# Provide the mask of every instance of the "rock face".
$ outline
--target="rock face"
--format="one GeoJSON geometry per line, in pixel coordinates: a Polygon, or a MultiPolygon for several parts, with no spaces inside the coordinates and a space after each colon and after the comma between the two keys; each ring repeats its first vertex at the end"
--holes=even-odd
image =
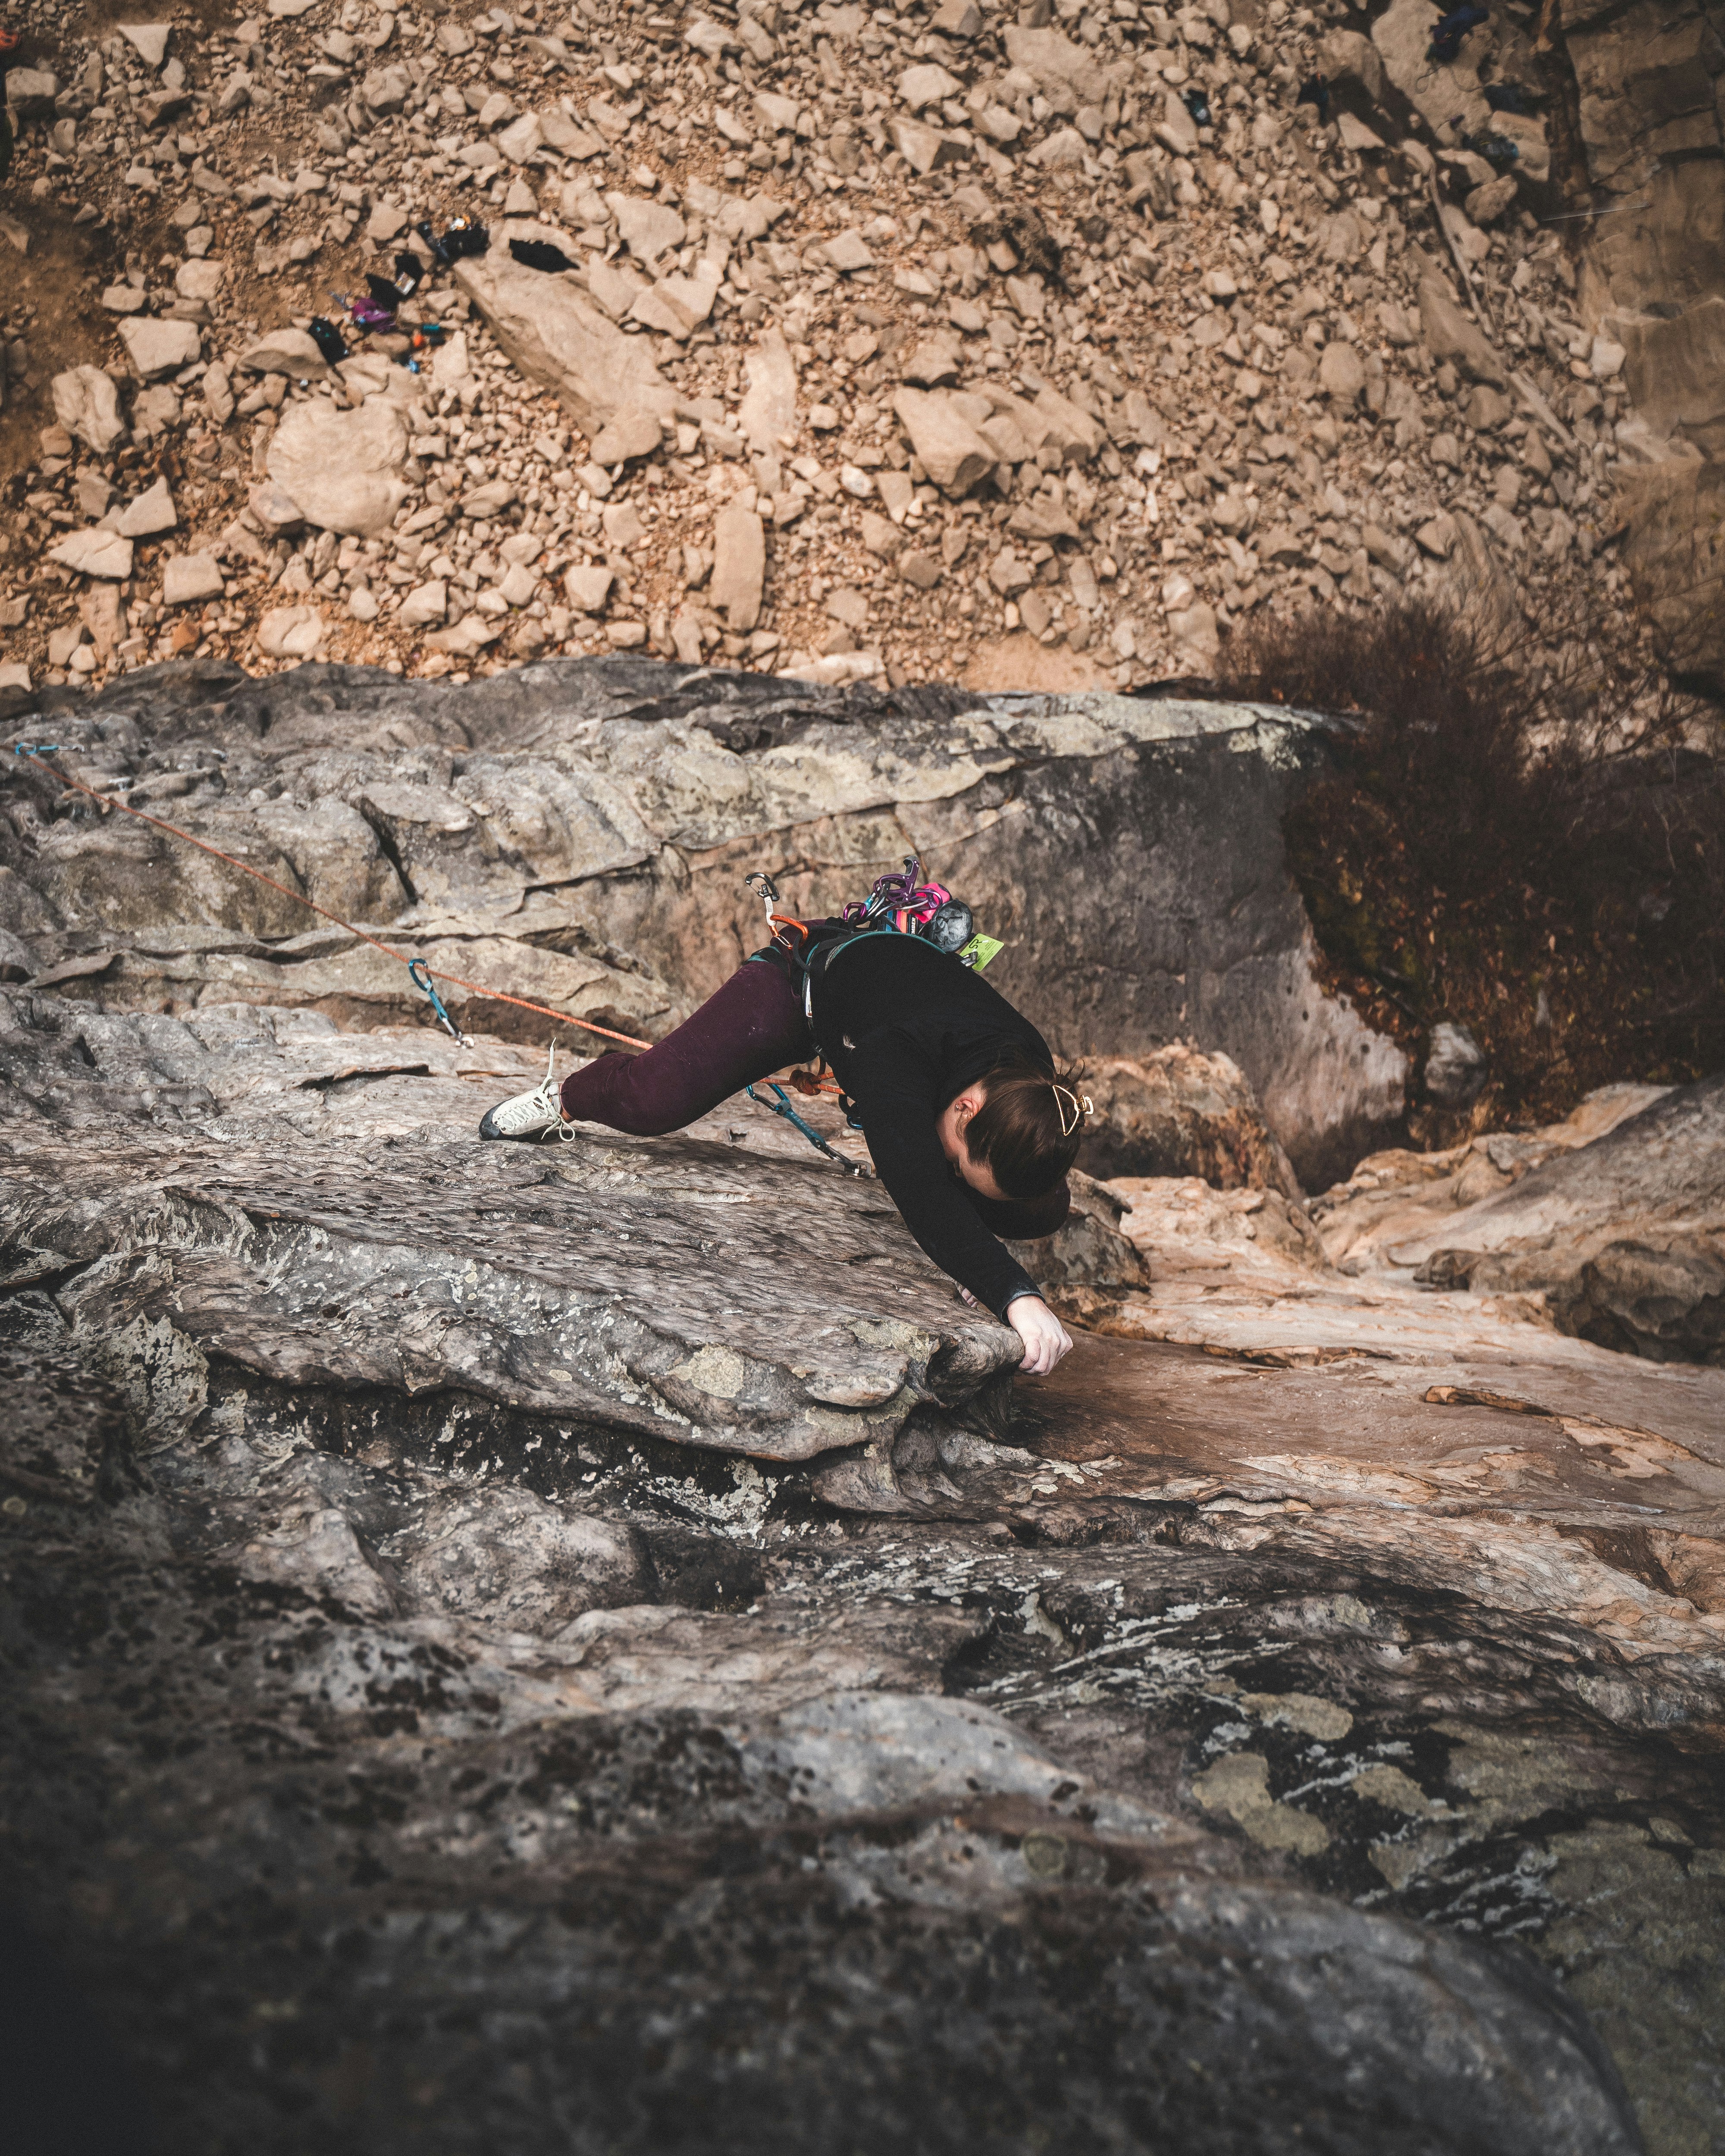
{"type": "MultiPolygon", "coordinates": [[[[1185,1035],[1234,1060],[1302,1184],[1322,1189],[1399,1127],[1404,1060],[1316,984],[1304,911],[1283,864],[1279,818],[1323,757],[1322,728],[1286,713],[1217,703],[834,690],[624,660],[557,663],[459,690],[336,668],[257,685],[223,668],[146,676],[54,715],[70,772],[174,801],[173,819],[356,922],[386,927],[395,947],[450,973],[634,1033],[660,1030],[715,988],[760,942],[758,910],[741,880],[755,866],[773,869],[798,918],[829,914],[916,851],[1008,947],[992,973],[1067,1055],[1143,1055],[1185,1035]]],[[[39,963],[110,953],[95,993],[114,1005],[239,994],[392,1019],[424,1008],[404,968],[149,828],[54,813],[47,778],[8,768],[18,808],[10,926],[36,935],[39,963]],[[95,885],[126,893],[119,919],[103,915],[95,885]]],[[[1277,1183],[1271,1140],[1240,1127],[1242,1173],[1277,1183]]],[[[275,634],[316,649],[322,624],[315,608],[281,610],[275,634]]],[[[1195,1166],[1200,1154],[1189,1150],[1110,1154],[1112,1166],[1195,1166]]],[[[483,1024],[470,990],[450,988],[451,1008],[483,1024]]]]}
{"type": "Polygon", "coordinates": [[[503,1402],[721,1451],[793,1460],[855,1445],[887,1448],[918,1408],[964,1402],[1017,1357],[1014,1337],[988,1318],[973,1322],[865,1183],[827,1175],[812,1206],[806,1170],[717,1157],[703,1167],[699,1155],[635,1141],[544,1150],[424,1152],[413,1165],[348,1150],[332,1178],[319,1172],[319,1147],[203,1148],[181,1136],[106,1150],[80,1138],[77,1195],[68,1198],[39,1149],[2,1199],[18,1278],[118,1260],[117,1301],[88,1315],[94,1333],[120,1333],[172,1307],[184,1345],[176,1386],[193,1386],[212,1353],[241,1364],[264,1384],[301,1380],[307,1323],[326,1307],[343,1312],[345,1348],[329,1333],[315,1359],[336,1389],[402,1388],[503,1402]],[[434,1190],[447,1260],[445,1291],[432,1289],[421,1256],[395,1250],[377,1224],[421,1204],[434,1190]],[[514,1188],[506,1274],[494,1271],[495,1205],[514,1188]],[[734,1281],[741,1305],[728,1322],[713,1305],[715,1281],[734,1281]]]}
{"type": "Polygon", "coordinates": [[[1725,683],[1725,633],[1722,633],[1720,598],[1725,588],[1725,550],[1721,542],[1721,506],[1725,501],[1725,463],[1670,459],[1630,472],[1622,491],[1631,525],[1625,552],[1625,562],[1674,668],[1697,685],[1714,691],[1725,683]]]}
{"type": "Polygon", "coordinates": [[[1272,1188],[1295,1199],[1301,1194],[1290,1162],[1265,1122],[1255,1096],[1237,1065],[1225,1054],[1207,1055],[1178,1043],[1138,1061],[1105,1058],[1086,1070],[1083,1088],[1095,1106],[1079,1162],[1088,1173],[1102,1178],[1194,1176],[1219,1188],[1272,1188]]]}
{"type": "Polygon", "coordinates": [[[1725,1077],[1671,1090],[1582,1149],[1550,1149],[1544,1158],[1516,1163],[1514,1140],[1499,1140],[1507,1183],[1422,1231],[1404,1235],[1387,1255],[1393,1265],[1414,1267],[1415,1280],[1486,1291],[1538,1291],[1565,1330],[1658,1359],[1725,1360],[1725,1077]]]}
{"type": "Polygon", "coordinates": [[[55,376],[51,388],[57,423],[100,456],[108,454],[126,433],[125,423],[120,418],[115,383],[102,369],[84,365],[55,376]]]}
{"type": "MultiPolygon", "coordinates": [[[[1432,1296],[1410,1356],[1251,1363],[1157,1340],[1158,1312],[1227,1310],[1157,1238],[1154,1282],[1120,1287],[1117,1336],[1084,1337],[1054,1384],[1005,1391],[1013,1337],[964,1310],[860,1182],[808,1156],[794,1165],[703,1138],[485,1147],[471,1119],[526,1063],[511,1049],[242,1006],[102,1017],[39,990],[4,993],[3,1238],[8,1779],[2,1804],[28,1918],[116,2039],[162,2138],[303,2148],[308,2118],[330,2144],[441,2149],[579,2115],[597,2146],[699,2114],[703,2148],[881,2147],[907,2133],[1028,2150],[1083,2115],[1127,2146],[1152,2107],[1191,2149],[1230,2156],[1289,2107],[1337,2149],[1634,2151],[1696,2146],[1720,2094],[1709,2025],[1725,1827],[1707,1748],[1718,1711],[1717,1387],[1432,1296]]],[[[1324,1276],[1258,1244],[1227,1280],[1272,1338],[1280,1282],[1324,1276]]]]}

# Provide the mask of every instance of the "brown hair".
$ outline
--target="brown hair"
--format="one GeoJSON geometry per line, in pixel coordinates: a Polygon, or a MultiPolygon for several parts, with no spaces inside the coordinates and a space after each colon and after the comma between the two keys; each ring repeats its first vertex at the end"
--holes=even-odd
{"type": "Polygon", "coordinates": [[[996,1066],[978,1081],[985,1102],[966,1127],[965,1141],[971,1161],[988,1168],[1008,1197],[1024,1200],[1040,1198],[1055,1188],[1073,1166],[1084,1134],[1084,1114],[1077,1088],[1083,1075],[1081,1065],[1050,1070],[1024,1057],[996,1066]]]}

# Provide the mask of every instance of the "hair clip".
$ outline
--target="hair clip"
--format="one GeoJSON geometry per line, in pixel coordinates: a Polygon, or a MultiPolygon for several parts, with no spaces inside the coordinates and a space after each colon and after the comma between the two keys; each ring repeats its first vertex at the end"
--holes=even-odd
{"type": "Polygon", "coordinates": [[[1070,1089],[1056,1082],[1053,1085],[1063,1137],[1070,1136],[1081,1120],[1086,1120],[1094,1113],[1093,1104],[1089,1096],[1077,1096],[1070,1089]],[[1066,1101],[1072,1103],[1071,1121],[1068,1122],[1065,1105],[1066,1101]]]}

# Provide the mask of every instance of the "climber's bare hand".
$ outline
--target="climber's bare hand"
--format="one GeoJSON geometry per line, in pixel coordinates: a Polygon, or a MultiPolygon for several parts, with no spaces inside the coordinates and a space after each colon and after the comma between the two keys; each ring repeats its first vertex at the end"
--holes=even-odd
{"type": "Polygon", "coordinates": [[[1072,1340],[1060,1321],[1042,1299],[1020,1295],[1007,1307],[1006,1322],[1023,1340],[1024,1351],[1020,1367],[1021,1374],[1042,1375],[1050,1373],[1072,1347],[1072,1340]]]}

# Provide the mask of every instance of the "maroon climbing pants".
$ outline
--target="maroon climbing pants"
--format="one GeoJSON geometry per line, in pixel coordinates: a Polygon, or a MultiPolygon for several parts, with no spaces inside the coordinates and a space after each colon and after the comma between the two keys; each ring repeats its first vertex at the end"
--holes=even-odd
{"type": "Polygon", "coordinates": [[[564,1081],[561,1091],[562,1112],[573,1120],[595,1122],[637,1136],[661,1135],[685,1127],[748,1085],[810,1055],[814,1050],[798,995],[783,971],[771,962],[748,961],[682,1024],[650,1050],[635,1055],[610,1050],[564,1081]]]}

